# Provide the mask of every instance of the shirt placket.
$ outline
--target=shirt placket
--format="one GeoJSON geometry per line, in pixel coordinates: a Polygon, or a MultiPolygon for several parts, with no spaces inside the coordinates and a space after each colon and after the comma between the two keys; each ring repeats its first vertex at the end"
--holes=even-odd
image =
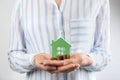
{"type": "Polygon", "coordinates": [[[58,33],[59,37],[65,38],[65,32],[64,28],[65,30],[64,26],[63,15],[63,11],[62,13],[64,5],[64,0],[62,0],[60,7],[58,9],[57,3],[55,4],[57,8],[57,26],[59,30],[58,29],[58,33]]]}
{"type": "Polygon", "coordinates": [[[58,11],[58,23],[59,27],[60,31],[59,29],[60,33],[59,31],[60,37],[65,38],[65,32],[64,27],[63,16],[62,12],[58,11]]]}

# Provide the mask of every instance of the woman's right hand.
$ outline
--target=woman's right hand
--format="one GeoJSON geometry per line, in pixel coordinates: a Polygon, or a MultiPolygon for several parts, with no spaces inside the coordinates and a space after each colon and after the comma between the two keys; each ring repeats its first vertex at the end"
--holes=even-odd
{"type": "Polygon", "coordinates": [[[41,53],[34,56],[34,62],[38,69],[41,69],[49,72],[52,73],[57,70],[58,65],[59,66],[62,66],[64,64],[63,61],[50,60],[52,59],[50,58],[52,58],[50,54],[46,53],[41,53]],[[46,63],[47,62],[54,64],[55,65],[45,65],[46,63]]]}

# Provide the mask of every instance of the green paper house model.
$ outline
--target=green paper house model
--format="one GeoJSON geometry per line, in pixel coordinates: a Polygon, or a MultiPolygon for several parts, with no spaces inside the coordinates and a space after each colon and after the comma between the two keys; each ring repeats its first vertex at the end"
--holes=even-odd
{"type": "Polygon", "coordinates": [[[57,58],[58,56],[69,55],[70,55],[70,49],[71,45],[62,38],[59,38],[59,39],[55,41],[53,39],[52,41],[52,45],[51,43],[52,47],[52,58],[57,58]]]}

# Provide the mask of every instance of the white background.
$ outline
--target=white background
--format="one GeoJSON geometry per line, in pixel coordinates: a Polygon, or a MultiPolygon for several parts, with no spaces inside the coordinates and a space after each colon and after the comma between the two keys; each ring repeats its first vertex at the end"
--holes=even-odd
{"type": "MultiPolygon", "coordinates": [[[[14,5],[16,0],[0,0],[0,80],[25,80],[25,74],[20,74],[12,71],[9,66],[8,62],[8,58],[7,54],[9,46],[10,27],[11,17],[11,15],[12,9],[14,5]]],[[[107,67],[106,68],[106,69],[100,72],[98,72],[96,76],[97,76],[97,80],[120,80],[120,0],[112,0],[110,1],[111,13],[111,46],[112,56],[113,58],[111,64],[107,67]]]]}

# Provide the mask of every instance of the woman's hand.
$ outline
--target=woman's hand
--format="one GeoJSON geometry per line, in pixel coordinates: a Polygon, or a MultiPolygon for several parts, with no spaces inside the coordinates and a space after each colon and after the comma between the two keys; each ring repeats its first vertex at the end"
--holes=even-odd
{"type": "Polygon", "coordinates": [[[38,54],[34,56],[34,62],[38,69],[41,69],[49,72],[52,73],[57,70],[58,65],[59,66],[63,66],[64,65],[64,61],[61,61],[51,60],[51,55],[46,53],[40,53],[42,54],[38,54]],[[49,63],[49,65],[45,65],[48,63],[49,63]]]}
{"type": "Polygon", "coordinates": [[[71,60],[72,58],[71,62],[76,63],[77,63],[82,67],[88,66],[92,64],[92,58],[89,56],[85,54],[81,53],[75,53],[71,55],[71,60]]]}
{"type": "Polygon", "coordinates": [[[84,67],[89,65],[92,64],[92,60],[90,56],[89,58],[89,56],[82,53],[76,53],[72,54],[70,59],[67,59],[63,61],[67,64],[66,65],[60,66],[59,66],[55,72],[70,72],[75,70],[81,67],[84,67]]]}

